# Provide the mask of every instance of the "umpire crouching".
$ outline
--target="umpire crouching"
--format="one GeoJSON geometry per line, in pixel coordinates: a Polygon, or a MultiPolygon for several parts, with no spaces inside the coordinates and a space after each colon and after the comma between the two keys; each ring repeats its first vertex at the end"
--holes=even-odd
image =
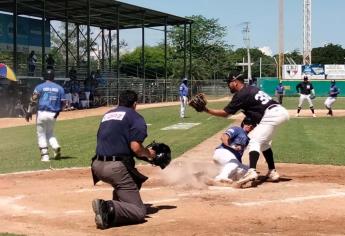
{"type": "Polygon", "coordinates": [[[97,141],[96,154],[92,160],[91,168],[94,182],[94,184],[101,180],[112,185],[114,189],[113,192],[113,199],[108,201],[97,199],[93,200],[92,205],[95,216],[95,222],[98,228],[105,229],[113,226],[140,223],[145,221],[146,212],[146,208],[142,201],[139,192],[142,183],[147,180],[147,177],[139,173],[135,167],[134,156],[145,161],[151,162],[155,158],[156,154],[152,148],[145,148],[142,144],[147,136],[147,126],[143,117],[135,111],[137,103],[138,96],[134,91],[126,90],[121,93],[119,99],[119,106],[107,112],[102,119],[99,128],[97,136],[97,141]]]}

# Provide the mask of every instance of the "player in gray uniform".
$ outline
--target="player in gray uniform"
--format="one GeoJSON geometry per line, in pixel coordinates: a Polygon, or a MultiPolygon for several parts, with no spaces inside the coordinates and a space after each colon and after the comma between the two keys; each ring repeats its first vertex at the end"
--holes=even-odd
{"type": "Polygon", "coordinates": [[[235,126],[230,127],[221,135],[221,139],[222,143],[216,148],[213,155],[213,159],[215,163],[222,167],[218,175],[213,179],[208,180],[206,183],[209,185],[222,185],[232,184],[232,182],[237,180],[243,176],[247,171],[250,168],[242,163],[242,157],[243,153],[249,142],[248,132],[251,132],[256,125],[249,117],[245,117],[241,124],[241,127],[235,126]]]}
{"type": "Polygon", "coordinates": [[[303,103],[306,99],[308,101],[310,109],[312,112],[313,117],[316,117],[316,115],[314,111],[313,103],[312,102],[311,95],[314,96],[315,96],[315,92],[312,83],[308,81],[308,77],[306,76],[304,76],[304,81],[299,83],[296,87],[296,90],[300,95],[298,107],[296,117],[298,117],[303,103]]]}
{"type": "Polygon", "coordinates": [[[271,145],[274,132],[278,126],[289,119],[288,111],[281,105],[264,92],[257,87],[251,86],[246,86],[244,83],[244,79],[241,74],[236,76],[230,75],[227,80],[227,84],[230,90],[233,95],[232,99],[224,109],[211,109],[205,108],[205,112],[214,116],[227,117],[236,113],[241,110],[246,116],[251,118],[254,122],[258,124],[249,135],[250,139],[249,146],[249,165],[250,169],[248,171],[237,183],[238,185],[242,185],[250,181],[258,179],[258,175],[256,171],[256,167],[260,154],[260,150],[263,154],[268,166],[267,178],[272,181],[278,181],[280,176],[276,170],[271,145]]]}
{"type": "Polygon", "coordinates": [[[335,84],[336,84],[335,80],[332,80],[331,83],[329,91],[329,95],[325,101],[324,104],[325,106],[328,110],[327,116],[333,116],[332,106],[334,102],[335,102],[337,97],[340,92],[340,91],[335,84]]]}

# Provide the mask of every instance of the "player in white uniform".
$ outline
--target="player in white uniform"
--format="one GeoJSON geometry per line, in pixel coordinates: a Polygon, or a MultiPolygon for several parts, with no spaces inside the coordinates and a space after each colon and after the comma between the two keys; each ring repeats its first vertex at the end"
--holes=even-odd
{"type": "Polygon", "coordinates": [[[328,110],[327,116],[333,116],[332,106],[334,102],[335,102],[337,97],[340,92],[340,91],[335,84],[335,80],[332,80],[331,83],[329,91],[329,95],[325,101],[324,104],[328,110]]]}
{"type": "Polygon", "coordinates": [[[64,94],[64,89],[59,85],[53,82],[54,76],[54,71],[48,68],[44,76],[45,82],[40,84],[35,87],[29,106],[28,111],[25,117],[26,121],[30,122],[29,121],[32,117],[33,108],[38,102],[36,123],[37,129],[38,145],[40,150],[41,156],[41,161],[46,162],[50,161],[48,150],[48,143],[52,148],[54,152],[54,158],[57,159],[61,156],[61,149],[59,144],[56,138],[53,133],[55,122],[63,106],[64,94]]]}
{"type": "Polygon", "coordinates": [[[183,118],[185,117],[185,112],[188,100],[188,91],[187,82],[187,78],[184,78],[179,88],[179,94],[181,106],[180,107],[180,117],[183,118]]]}
{"type": "Polygon", "coordinates": [[[228,117],[236,113],[241,110],[246,116],[251,118],[257,125],[249,135],[250,139],[249,146],[249,165],[250,169],[247,172],[237,183],[239,185],[243,185],[248,182],[258,179],[258,175],[256,171],[256,166],[261,152],[266,160],[268,168],[267,179],[273,181],[279,181],[279,175],[276,170],[273,156],[273,152],[271,147],[273,136],[279,125],[289,120],[289,115],[286,109],[275,101],[269,96],[258,88],[254,86],[249,86],[245,85],[243,76],[241,75],[229,75],[227,82],[228,87],[233,95],[232,99],[224,109],[204,109],[208,114],[221,117],[228,117]]]}

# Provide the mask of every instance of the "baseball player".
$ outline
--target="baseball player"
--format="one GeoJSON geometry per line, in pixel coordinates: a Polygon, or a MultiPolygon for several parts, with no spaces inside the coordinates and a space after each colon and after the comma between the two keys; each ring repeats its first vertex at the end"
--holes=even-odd
{"type": "Polygon", "coordinates": [[[37,109],[36,125],[37,129],[38,145],[40,150],[41,156],[41,161],[46,162],[50,161],[48,150],[48,143],[52,148],[54,152],[54,158],[57,159],[61,156],[61,148],[56,138],[53,133],[55,123],[58,116],[63,106],[64,98],[64,89],[59,85],[53,82],[54,78],[54,70],[50,69],[47,69],[44,75],[45,82],[38,85],[35,88],[29,104],[28,110],[25,116],[27,123],[32,117],[33,110],[38,102],[37,109]]]}
{"type": "Polygon", "coordinates": [[[275,90],[275,94],[278,99],[279,103],[282,104],[284,95],[285,95],[285,89],[281,81],[276,88],[275,90]]]}
{"type": "Polygon", "coordinates": [[[249,147],[249,165],[250,169],[247,172],[236,184],[240,186],[250,181],[256,180],[258,177],[256,170],[256,166],[260,155],[260,151],[262,151],[268,166],[267,180],[278,181],[280,176],[276,170],[273,156],[273,152],[271,148],[272,138],[275,131],[278,126],[289,119],[288,111],[282,106],[275,101],[268,95],[257,87],[244,85],[244,77],[240,74],[236,76],[230,75],[226,81],[229,89],[234,94],[231,101],[229,103],[224,109],[209,109],[205,107],[204,111],[211,115],[225,117],[235,114],[240,110],[244,113],[246,117],[250,117],[257,125],[249,135],[250,139],[248,149],[249,147]]]}
{"type": "Polygon", "coordinates": [[[314,96],[315,96],[315,92],[312,83],[308,81],[308,77],[306,76],[304,76],[304,81],[299,83],[296,87],[296,91],[300,94],[298,107],[296,117],[299,117],[299,114],[303,103],[306,99],[308,101],[310,109],[312,112],[313,117],[316,117],[316,113],[315,115],[313,104],[311,99],[311,95],[314,96]]]}
{"type": "Polygon", "coordinates": [[[221,135],[221,139],[222,143],[216,148],[214,152],[213,159],[215,163],[221,165],[221,170],[219,174],[213,179],[207,182],[208,185],[217,185],[230,184],[234,181],[242,177],[247,171],[249,167],[242,164],[242,157],[243,153],[249,142],[249,137],[246,135],[253,130],[256,125],[249,117],[245,117],[241,124],[241,127],[235,126],[230,127],[221,135]]]}
{"type": "Polygon", "coordinates": [[[336,84],[335,80],[332,80],[330,86],[329,92],[329,96],[326,99],[324,103],[325,106],[328,110],[327,116],[333,116],[332,105],[335,102],[337,97],[340,92],[340,91],[335,84],[336,84]]]}
{"type": "Polygon", "coordinates": [[[180,117],[183,118],[185,117],[185,113],[188,99],[188,95],[187,78],[183,78],[181,85],[180,83],[179,92],[179,96],[181,105],[180,108],[180,117]]]}

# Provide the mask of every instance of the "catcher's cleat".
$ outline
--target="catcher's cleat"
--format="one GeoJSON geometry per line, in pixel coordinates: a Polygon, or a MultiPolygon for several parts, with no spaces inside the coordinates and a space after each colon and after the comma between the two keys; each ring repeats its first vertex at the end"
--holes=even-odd
{"type": "Polygon", "coordinates": [[[236,185],[242,186],[244,184],[250,181],[253,181],[258,179],[258,175],[255,169],[251,168],[250,168],[244,176],[236,182],[236,185]]]}
{"type": "Polygon", "coordinates": [[[55,149],[54,150],[54,159],[58,160],[59,159],[61,158],[61,148],[59,147],[55,149]]]}
{"type": "Polygon", "coordinates": [[[48,155],[44,155],[41,157],[41,161],[44,162],[49,162],[50,160],[48,155]]]}
{"type": "Polygon", "coordinates": [[[274,169],[270,170],[269,170],[266,176],[267,177],[267,181],[270,181],[275,182],[279,181],[280,176],[278,172],[274,169]]]}

